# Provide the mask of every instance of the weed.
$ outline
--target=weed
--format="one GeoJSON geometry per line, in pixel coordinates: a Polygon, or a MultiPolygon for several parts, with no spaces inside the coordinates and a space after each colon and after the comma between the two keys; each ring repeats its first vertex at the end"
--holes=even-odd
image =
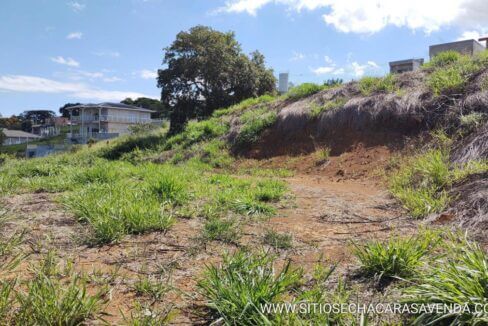
{"type": "Polygon", "coordinates": [[[237,104],[225,109],[221,109],[214,111],[212,117],[221,117],[244,111],[245,110],[253,106],[256,106],[268,103],[273,101],[276,99],[274,96],[266,94],[256,98],[250,98],[243,101],[237,104]]]}
{"type": "Polygon", "coordinates": [[[425,68],[440,68],[448,66],[453,64],[457,62],[461,59],[462,55],[458,52],[454,51],[446,51],[440,53],[433,57],[431,61],[425,64],[424,65],[425,68]]]}
{"type": "Polygon", "coordinates": [[[453,237],[446,246],[448,253],[436,259],[430,264],[430,268],[415,282],[416,284],[408,288],[403,292],[406,297],[405,303],[432,305],[448,305],[458,304],[469,309],[462,309],[457,313],[442,312],[437,310],[420,312],[414,322],[415,325],[439,324],[460,325],[475,325],[487,323],[486,314],[480,313],[473,313],[481,306],[485,305],[488,299],[486,291],[486,284],[488,284],[488,258],[485,251],[477,244],[458,234],[453,237]]]}
{"type": "Polygon", "coordinates": [[[274,214],[275,210],[273,207],[255,200],[250,198],[245,198],[241,199],[237,199],[233,205],[234,209],[237,213],[248,215],[270,215],[274,214]]]}
{"type": "Polygon", "coordinates": [[[460,122],[461,126],[465,131],[470,132],[474,131],[475,130],[480,127],[487,118],[486,114],[479,112],[472,112],[472,113],[460,116],[460,122]]]}
{"type": "Polygon", "coordinates": [[[236,144],[242,146],[251,144],[256,142],[263,131],[268,128],[274,124],[277,118],[276,112],[268,110],[267,108],[262,108],[248,111],[242,115],[240,118],[242,125],[238,135],[236,138],[236,144]]]}
{"type": "Polygon", "coordinates": [[[133,310],[129,318],[123,316],[124,320],[127,325],[136,326],[156,326],[169,325],[176,315],[176,311],[170,306],[160,309],[153,307],[155,306],[143,304],[136,302],[133,310]]]}
{"type": "Polygon", "coordinates": [[[198,285],[210,308],[217,318],[221,318],[227,325],[253,325],[270,324],[274,316],[261,311],[262,306],[266,304],[275,303],[300,282],[302,275],[302,270],[292,268],[289,262],[285,264],[281,270],[277,271],[274,267],[274,258],[266,253],[254,254],[243,251],[238,251],[233,254],[224,256],[222,264],[218,267],[214,265],[207,267],[203,277],[199,282],[198,285]]]}
{"type": "Polygon", "coordinates": [[[164,174],[156,178],[151,182],[150,187],[151,191],[163,202],[168,202],[172,203],[176,205],[182,205],[189,199],[189,195],[184,184],[178,180],[174,177],[168,174],[164,174]]]}
{"type": "Polygon", "coordinates": [[[439,237],[434,233],[425,231],[419,235],[408,238],[396,237],[392,237],[385,242],[376,241],[372,241],[364,245],[359,245],[355,242],[353,252],[360,262],[362,273],[367,276],[374,276],[379,282],[383,279],[402,278],[410,278],[418,273],[418,270],[422,263],[422,258],[439,242],[439,237]]]}
{"type": "Polygon", "coordinates": [[[331,149],[329,147],[325,146],[316,151],[315,155],[317,163],[319,163],[321,164],[329,160],[330,158],[331,149]]]}
{"type": "Polygon", "coordinates": [[[291,234],[283,233],[279,233],[273,230],[267,230],[265,234],[263,236],[263,243],[272,247],[276,249],[288,249],[292,248],[292,236],[291,234]]]}
{"type": "Polygon", "coordinates": [[[137,295],[145,296],[149,296],[154,300],[160,300],[168,293],[171,288],[167,284],[167,280],[161,279],[155,279],[145,276],[137,278],[139,279],[134,283],[133,287],[137,295]]]}
{"type": "Polygon", "coordinates": [[[319,117],[321,113],[334,109],[343,107],[347,102],[347,99],[343,97],[339,97],[331,101],[329,101],[322,105],[318,105],[314,103],[312,104],[310,112],[310,116],[314,119],[318,118],[319,117]]]}
{"type": "Polygon", "coordinates": [[[395,92],[398,88],[395,83],[395,78],[391,73],[386,76],[381,78],[379,77],[363,77],[359,82],[359,89],[364,96],[368,96],[374,93],[380,92],[391,93],[395,92]]]}
{"type": "Polygon", "coordinates": [[[215,241],[213,240],[221,241],[225,243],[232,243],[237,241],[240,237],[240,230],[238,225],[235,220],[216,218],[212,218],[205,222],[204,227],[202,231],[202,239],[205,241],[215,241]]]}
{"type": "Polygon", "coordinates": [[[304,83],[300,85],[292,88],[286,93],[286,97],[287,99],[298,100],[305,97],[312,95],[320,91],[325,88],[324,87],[313,83],[304,83]]]}

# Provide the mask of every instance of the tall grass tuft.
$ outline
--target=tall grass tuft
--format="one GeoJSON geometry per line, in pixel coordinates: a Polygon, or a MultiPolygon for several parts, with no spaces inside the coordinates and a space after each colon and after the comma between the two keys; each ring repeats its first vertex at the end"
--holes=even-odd
{"type": "Polygon", "coordinates": [[[389,280],[396,278],[407,279],[412,277],[419,273],[419,268],[422,264],[422,258],[431,250],[436,246],[440,239],[435,233],[424,231],[420,235],[407,238],[395,236],[384,242],[375,240],[362,245],[354,243],[353,254],[359,259],[361,272],[366,276],[373,276],[376,280],[380,281],[384,279],[389,280]]]}
{"type": "Polygon", "coordinates": [[[488,258],[486,252],[477,244],[468,240],[461,235],[457,235],[446,245],[447,253],[441,256],[431,263],[425,274],[418,278],[414,285],[404,290],[405,302],[412,304],[431,304],[450,305],[457,304],[463,307],[468,307],[470,311],[465,310],[455,313],[442,312],[434,309],[432,312],[426,311],[419,313],[414,321],[414,325],[431,325],[435,324],[446,325],[483,325],[488,323],[488,316],[483,310],[488,301],[487,285],[488,281],[488,258]]]}
{"type": "Polygon", "coordinates": [[[326,87],[322,86],[312,83],[304,83],[290,89],[286,94],[286,98],[294,100],[298,100],[305,97],[312,95],[319,92],[320,91],[326,87]]]}
{"type": "Polygon", "coordinates": [[[297,285],[303,275],[301,269],[293,269],[288,261],[281,269],[277,270],[274,265],[274,258],[266,253],[254,254],[243,251],[238,251],[233,254],[228,254],[223,257],[223,261],[220,266],[211,265],[207,267],[203,277],[199,282],[198,286],[206,300],[209,307],[215,315],[216,319],[221,319],[226,325],[269,325],[273,319],[273,315],[261,312],[262,305],[280,301],[289,290],[297,285]]]}

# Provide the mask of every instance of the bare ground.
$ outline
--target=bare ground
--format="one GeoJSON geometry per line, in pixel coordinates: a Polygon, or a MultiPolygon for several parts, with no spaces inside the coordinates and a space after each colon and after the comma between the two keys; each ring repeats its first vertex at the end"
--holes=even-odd
{"type": "MultiPolygon", "coordinates": [[[[77,269],[109,280],[112,271],[118,271],[115,278],[110,281],[111,289],[105,320],[115,324],[123,323],[123,315],[128,316],[136,299],[160,306],[172,306],[179,311],[174,324],[206,324],[201,298],[196,291],[196,283],[206,264],[218,262],[223,251],[233,250],[238,246],[260,247],[263,233],[268,229],[293,234],[294,247],[290,250],[278,252],[280,259],[290,259],[307,271],[319,260],[339,264],[338,272],[347,272],[355,269],[354,260],[350,253],[351,241],[363,242],[368,239],[382,239],[400,233],[404,235],[414,233],[417,227],[416,222],[408,218],[389,195],[378,177],[378,172],[386,167],[390,153],[386,147],[364,148],[360,146],[352,153],[344,153],[323,164],[316,164],[316,159],[311,155],[296,158],[280,157],[265,161],[252,161],[240,162],[241,166],[289,167],[296,171],[295,176],[284,179],[289,185],[293,198],[279,209],[277,215],[267,220],[253,220],[244,227],[244,235],[237,245],[227,245],[215,242],[203,246],[197,239],[203,223],[199,218],[179,220],[168,232],[129,236],[119,244],[100,247],[88,247],[80,241],[86,227],[77,222],[56,200],[56,195],[43,193],[18,195],[5,199],[4,205],[10,210],[12,218],[4,229],[5,235],[16,230],[27,229],[25,252],[31,252],[28,261],[35,261],[46,248],[54,248],[63,260],[72,259],[77,269]],[[165,298],[163,303],[149,301],[137,296],[133,288],[134,281],[145,275],[170,279],[174,288],[165,298]]],[[[90,286],[97,287],[97,282],[94,276],[90,286]]],[[[20,275],[26,269],[20,268],[20,275]]]]}

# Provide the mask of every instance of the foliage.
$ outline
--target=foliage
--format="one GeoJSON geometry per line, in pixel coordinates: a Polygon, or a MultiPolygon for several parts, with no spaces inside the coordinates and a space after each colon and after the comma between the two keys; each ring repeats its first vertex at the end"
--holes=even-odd
{"type": "Polygon", "coordinates": [[[343,80],[339,78],[336,79],[332,78],[334,79],[329,79],[325,81],[324,81],[323,85],[329,88],[331,87],[335,87],[343,84],[343,80]]]}
{"type": "Polygon", "coordinates": [[[363,77],[359,82],[359,89],[363,96],[367,96],[378,92],[391,93],[395,92],[398,88],[395,83],[395,75],[389,74],[384,77],[363,77]]]}
{"type": "MultiPolygon", "coordinates": [[[[76,106],[81,105],[81,103],[66,103],[66,104],[59,108],[59,113],[60,113],[62,117],[69,118],[70,116],[70,112],[68,109],[68,108],[76,106]]],[[[77,109],[73,109],[73,114],[74,116],[78,116],[79,114],[79,110],[77,109]]]]}
{"type": "Polygon", "coordinates": [[[286,263],[279,271],[274,268],[274,257],[266,253],[253,254],[249,252],[239,250],[232,254],[225,254],[220,266],[211,265],[207,267],[203,278],[199,281],[198,285],[210,308],[214,313],[216,317],[222,318],[227,325],[268,325],[274,316],[261,311],[261,305],[278,302],[290,289],[296,286],[301,279],[302,271],[291,267],[290,262],[286,263]]]}
{"type": "Polygon", "coordinates": [[[211,218],[205,222],[204,227],[202,231],[202,237],[204,241],[211,241],[216,240],[221,241],[225,243],[233,243],[237,241],[240,237],[240,231],[238,226],[235,220],[227,219],[215,218],[211,218]]]}
{"type": "Polygon", "coordinates": [[[134,100],[130,98],[124,99],[121,103],[134,106],[139,107],[150,110],[155,111],[155,113],[151,113],[151,118],[169,119],[170,111],[168,107],[164,105],[161,101],[155,99],[144,97],[140,97],[134,100]]]}
{"type": "Polygon", "coordinates": [[[397,237],[391,237],[385,242],[375,240],[362,245],[354,243],[353,253],[358,259],[361,265],[361,270],[364,275],[369,276],[374,276],[377,280],[397,278],[405,279],[413,277],[419,272],[419,268],[422,264],[423,257],[436,245],[439,240],[438,236],[432,232],[424,231],[418,235],[407,238],[397,237]]]}
{"type": "Polygon", "coordinates": [[[2,129],[0,127],[0,146],[2,146],[6,138],[6,137],[2,129]]]}
{"type": "Polygon", "coordinates": [[[283,233],[279,233],[273,230],[267,230],[263,236],[263,243],[272,247],[276,249],[288,249],[292,248],[292,236],[291,234],[283,233]]]}
{"type": "Polygon", "coordinates": [[[268,94],[266,94],[258,97],[249,98],[227,108],[217,110],[213,113],[213,117],[220,117],[236,113],[240,113],[245,110],[254,106],[260,106],[273,101],[277,98],[268,94]]]}
{"type": "Polygon", "coordinates": [[[462,56],[459,52],[453,51],[446,51],[440,53],[433,57],[431,61],[425,64],[424,63],[424,67],[429,68],[440,68],[445,67],[458,62],[460,60],[462,56]]]}
{"type": "Polygon", "coordinates": [[[315,119],[319,117],[321,113],[330,110],[342,107],[347,103],[347,99],[343,97],[339,97],[327,102],[322,105],[312,104],[310,112],[311,117],[315,119]]]}
{"type": "Polygon", "coordinates": [[[467,131],[470,132],[475,130],[482,125],[485,120],[486,122],[487,116],[487,115],[483,113],[479,112],[473,112],[468,114],[460,116],[460,123],[462,128],[467,131]]]}
{"type": "Polygon", "coordinates": [[[265,107],[258,109],[250,110],[241,115],[240,118],[242,125],[238,135],[236,138],[236,145],[241,146],[249,145],[256,142],[263,131],[268,128],[274,124],[277,118],[276,112],[269,110],[265,107]]]}
{"type": "Polygon", "coordinates": [[[451,235],[451,240],[446,245],[447,253],[435,259],[423,275],[416,281],[414,285],[406,289],[404,293],[406,303],[432,305],[436,304],[445,305],[457,304],[463,307],[468,307],[471,311],[463,310],[457,313],[444,313],[435,309],[430,312],[426,311],[420,312],[414,321],[414,325],[442,324],[457,325],[482,325],[488,322],[487,316],[483,309],[488,299],[486,288],[488,281],[488,258],[485,251],[477,244],[468,240],[460,234],[451,235]]]}
{"type": "Polygon", "coordinates": [[[133,287],[137,295],[143,296],[147,296],[154,300],[161,300],[167,292],[171,289],[166,280],[162,278],[156,279],[151,278],[146,276],[140,276],[136,282],[134,283],[133,287]]]}
{"type": "Polygon", "coordinates": [[[129,131],[133,134],[140,134],[149,133],[158,129],[158,126],[155,125],[151,123],[137,123],[139,124],[135,124],[128,127],[129,131]]]}
{"type": "Polygon", "coordinates": [[[287,99],[298,100],[305,97],[312,95],[320,91],[325,88],[324,87],[313,83],[304,83],[300,85],[292,88],[286,93],[286,97],[287,99]]]}
{"type": "Polygon", "coordinates": [[[249,57],[243,54],[240,46],[232,32],[223,33],[206,26],[197,26],[177,34],[176,40],[169,47],[165,48],[164,69],[159,70],[158,87],[162,88],[161,100],[164,105],[172,108],[171,113],[170,133],[174,134],[182,131],[184,126],[189,119],[208,117],[217,109],[230,106],[247,98],[258,96],[275,91],[275,80],[271,69],[266,68],[263,55],[256,51],[249,57]]]}

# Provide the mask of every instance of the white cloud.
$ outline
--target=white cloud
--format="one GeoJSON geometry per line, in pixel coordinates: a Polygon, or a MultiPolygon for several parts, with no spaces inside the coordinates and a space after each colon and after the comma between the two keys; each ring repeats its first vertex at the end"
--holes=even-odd
{"type": "Polygon", "coordinates": [[[120,57],[120,53],[116,51],[99,51],[97,52],[93,52],[94,55],[102,57],[111,57],[116,58],[120,57]]]}
{"type": "Polygon", "coordinates": [[[0,91],[28,93],[64,93],[75,98],[90,100],[105,101],[120,101],[128,97],[134,98],[143,97],[158,98],[155,96],[150,96],[141,93],[128,91],[119,91],[105,90],[94,88],[82,83],[67,83],[34,76],[14,75],[5,75],[0,77],[0,91]]]}
{"type": "Polygon", "coordinates": [[[463,29],[476,29],[488,27],[488,0],[411,0],[407,1],[403,0],[229,0],[224,7],[219,8],[216,12],[247,13],[255,16],[258,10],[266,5],[275,4],[284,6],[289,10],[299,12],[304,9],[309,10],[324,9],[323,18],[325,22],[340,31],[347,33],[351,32],[365,34],[375,33],[390,25],[400,27],[406,27],[413,30],[422,30],[428,33],[439,30],[443,27],[454,25],[463,29]]]}
{"type": "Polygon", "coordinates": [[[137,72],[136,73],[140,78],[145,79],[156,79],[158,75],[156,70],[155,70],[144,69],[137,72]]]}
{"type": "Polygon", "coordinates": [[[108,82],[109,83],[122,81],[124,80],[120,78],[115,76],[111,76],[113,77],[106,77],[102,79],[104,82],[108,82]]]}
{"type": "Polygon", "coordinates": [[[369,61],[365,64],[360,64],[357,62],[351,62],[350,67],[354,76],[358,78],[364,76],[367,71],[376,71],[380,69],[380,68],[376,63],[372,61],[369,61]]]}
{"type": "Polygon", "coordinates": [[[298,52],[295,52],[294,50],[292,57],[291,56],[290,61],[300,61],[306,58],[306,55],[302,53],[298,52]]]}
{"type": "Polygon", "coordinates": [[[336,70],[336,68],[332,66],[323,66],[325,67],[320,67],[313,69],[312,70],[313,73],[317,75],[320,75],[332,73],[336,70]]]}
{"type": "Polygon", "coordinates": [[[52,61],[59,64],[66,65],[72,67],[78,67],[81,65],[77,61],[71,58],[65,58],[61,56],[56,56],[58,57],[52,57],[51,60],[52,61]]]}
{"type": "Polygon", "coordinates": [[[81,39],[83,35],[83,33],[81,32],[73,32],[71,33],[70,33],[65,37],[69,40],[77,39],[81,39]]]}
{"type": "Polygon", "coordinates": [[[68,6],[70,6],[72,10],[76,12],[80,12],[84,10],[86,7],[86,5],[75,1],[74,2],[70,2],[69,1],[68,6]]]}
{"type": "Polygon", "coordinates": [[[328,65],[320,67],[310,69],[314,74],[319,75],[326,75],[328,74],[337,76],[344,75],[348,75],[357,78],[363,77],[366,73],[370,73],[379,72],[381,68],[378,64],[373,61],[368,61],[363,64],[361,64],[355,61],[353,62],[348,62],[344,67],[338,67],[336,63],[329,57],[325,55],[325,60],[328,65]]]}
{"type": "Polygon", "coordinates": [[[324,59],[326,63],[331,64],[333,63],[333,61],[330,57],[326,55],[325,57],[324,55],[324,59]]]}

